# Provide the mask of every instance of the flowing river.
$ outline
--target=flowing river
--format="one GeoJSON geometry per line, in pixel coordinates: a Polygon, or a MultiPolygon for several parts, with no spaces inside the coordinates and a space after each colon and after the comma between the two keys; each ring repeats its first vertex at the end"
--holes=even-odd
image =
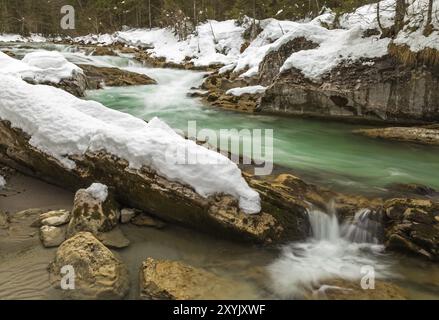
{"type": "MultiPolygon", "coordinates": [[[[72,47],[39,44],[34,47],[60,51],[73,63],[113,66],[148,75],[158,81],[157,85],[120,88],[109,88],[87,92],[87,99],[98,101],[110,108],[125,112],[148,121],[157,116],[164,120],[174,128],[188,132],[188,121],[195,121],[198,129],[212,129],[218,132],[222,129],[272,129],[274,134],[274,163],[303,177],[308,181],[341,190],[364,194],[385,194],[390,183],[420,183],[439,189],[439,148],[373,140],[353,134],[352,130],[361,128],[357,125],[345,124],[337,122],[243,114],[217,109],[204,105],[201,100],[189,97],[188,93],[202,83],[205,73],[180,70],[146,68],[130,57],[90,57],[72,47]]],[[[166,231],[148,231],[131,226],[124,227],[124,231],[132,242],[131,246],[120,253],[129,266],[135,280],[139,264],[149,255],[161,258],[180,259],[231,277],[237,280],[236,292],[227,292],[228,297],[241,298],[293,298],[301,295],[304,288],[328,278],[341,277],[351,281],[361,278],[360,269],[364,266],[374,266],[377,278],[391,280],[403,287],[411,299],[422,298],[439,299],[439,266],[408,257],[384,253],[369,227],[357,231],[354,226],[341,225],[333,212],[323,213],[313,210],[310,215],[314,235],[309,241],[302,243],[292,243],[278,249],[264,249],[235,244],[201,235],[180,228],[171,228],[166,231]],[[259,280],[267,290],[260,290],[255,285],[259,280]]],[[[19,56],[36,49],[31,46],[24,48],[12,47],[13,52],[19,56]]],[[[367,221],[367,213],[358,213],[359,222],[367,221]]],[[[3,283],[0,278],[0,292],[3,283]]]]}

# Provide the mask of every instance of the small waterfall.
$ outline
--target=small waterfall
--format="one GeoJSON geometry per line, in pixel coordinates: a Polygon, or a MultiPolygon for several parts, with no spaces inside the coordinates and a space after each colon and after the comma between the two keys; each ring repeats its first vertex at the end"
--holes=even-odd
{"type": "Polygon", "coordinates": [[[372,219],[372,211],[369,209],[360,209],[355,215],[352,222],[348,223],[340,224],[339,220],[332,205],[330,206],[329,213],[326,213],[319,210],[313,209],[308,212],[310,222],[313,234],[313,240],[322,241],[336,241],[342,239],[351,242],[361,244],[379,244],[380,235],[382,232],[382,226],[380,222],[372,219]]]}
{"type": "Polygon", "coordinates": [[[303,297],[304,292],[309,292],[321,287],[325,280],[338,279],[344,279],[348,281],[357,281],[363,276],[361,270],[363,266],[374,266],[377,277],[384,278],[389,277],[388,264],[381,254],[384,248],[379,243],[379,233],[382,225],[376,221],[372,211],[367,209],[359,210],[350,223],[340,223],[333,204],[329,204],[328,212],[314,209],[308,211],[313,236],[305,242],[295,242],[285,246],[280,257],[268,267],[273,289],[280,297],[285,298],[303,297]]]}

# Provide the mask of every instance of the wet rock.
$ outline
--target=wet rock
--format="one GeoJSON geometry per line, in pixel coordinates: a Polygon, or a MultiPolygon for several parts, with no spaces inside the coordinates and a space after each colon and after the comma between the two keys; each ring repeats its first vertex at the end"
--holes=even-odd
{"type": "Polygon", "coordinates": [[[430,200],[410,199],[393,199],[386,202],[383,207],[383,213],[385,218],[386,228],[386,246],[388,249],[400,251],[413,254],[424,257],[430,260],[439,261],[439,203],[430,200]]]}
{"type": "Polygon", "coordinates": [[[139,210],[126,208],[121,210],[121,222],[122,224],[126,224],[130,222],[135,216],[141,213],[139,210]]]}
{"type": "Polygon", "coordinates": [[[49,82],[36,83],[33,79],[29,79],[25,78],[24,80],[29,83],[34,84],[40,84],[47,85],[62,89],[62,90],[66,91],[71,94],[78,97],[85,97],[85,92],[88,88],[88,82],[86,76],[82,73],[78,72],[74,72],[73,76],[69,79],[62,79],[59,83],[49,82]]]}
{"type": "Polygon", "coordinates": [[[184,264],[180,262],[161,260],[156,260],[149,257],[142,265],[140,272],[140,294],[142,299],[163,300],[195,300],[218,299],[221,292],[230,290],[236,286],[234,281],[227,280],[207,271],[184,264]]]}
{"type": "Polygon", "coordinates": [[[65,228],[44,225],[40,229],[40,239],[45,247],[48,248],[52,247],[56,247],[60,245],[65,241],[66,237],[66,232],[65,228]]]}
{"type": "Polygon", "coordinates": [[[99,67],[91,65],[79,65],[87,78],[88,88],[91,89],[98,89],[102,88],[102,85],[108,86],[110,87],[115,86],[119,87],[123,86],[146,85],[152,85],[157,83],[156,81],[146,75],[132,72],[116,68],[106,67],[99,67]]]}
{"type": "Polygon", "coordinates": [[[420,127],[391,127],[393,128],[373,129],[366,129],[356,130],[353,132],[372,138],[381,139],[394,141],[414,143],[428,145],[439,145],[439,130],[435,129],[420,127]]]}
{"type": "MultiPolygon", "coordinates": [[[[68,228],[68,236],[70,237],[81,231],[88,231],[95,235],[97,235],[102,232],[108,232],[118,225],[118,221],[120,216],[120,212],[117,204],[112,195],[107,193],[103,198],[98,194],[91,192],[91,186],[90,188],[78,190],[75,196],[71,219],[68,228]]],[[[106,188],[106,186],[101,185],[101,186],[106,188]]]]}
{"type": "Polygon", "coordinates": [[[375,281],[375,288],[373,289],[364,290],[361,286],[360,281],[354,281],[338,279],[325,281],[321,287],[314,291],[310,298],[313,299],[336,300],[407,300],[407,295],[401,288],[389,282],[379,280],[375,281]]]}
{"type": "Polygon", "coordinates": [[[111,48],[102,46],[97,46],[92,53],[93,56],[117,56],[117,55],[111,48]]]}
{"type": "Polygon", "coordinates": [[[125,248],[129,246],[130,245],[130,241],[126,238],[122,231],[119,227],[116,227],[116,228],[110,231],[105,233],[101,233],[98,235],[98,239],[106,246],[110,248],[119,249],[125,248]]]}
{"type": "Polygon", "coordinates": [[[47,226],[51,226],[55,227],[64,225],[70,222],[70,212],[66,210],[53,210],[55,211],[51,211],[41,214],[37,221],[35,221],[32,225],[32,226],[37,227],[43,226],[43,225],[47,226]]]}
{"type": "Polygon", "coordinates": [[[399,183],[396,183],[389,185],[388,188],[393,191],[399,192],[405,194],[417,195],[426,196],[430,196],[436,194],[437,192],[436,190],[428,186],[414,183],[406,184],[399,183]]]}
{"type": "Polygon", "coordinates": [[[143,213],[142,213],[134,217],[131,221],[131,223],[137,226],[144,227],[150,227],[158,229],[163,229],[166,225],[165,223],[143,213]]]}
{"type": "Polygon", "coordinates": [[[68,298],[77,299],[121,299],[125,297],[129,290],[129,281],[127,267],[107,248],[90,233],[86,232],[81,232],[66,241],[58,248],[55,259],[49,266],[50,278],[53,285],[60,288],[61,278],[66,275],[62,271],[63,267],[68,266],[73,267],[75,278],[75,289],[62,291],[68,298]]]}

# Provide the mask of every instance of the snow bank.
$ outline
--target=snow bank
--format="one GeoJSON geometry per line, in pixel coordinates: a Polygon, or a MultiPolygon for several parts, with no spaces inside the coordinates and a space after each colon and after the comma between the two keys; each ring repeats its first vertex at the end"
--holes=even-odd
{"type": "Polygon", "coordinates": [[[265,92],[267,88],[263,86],[259,85],[255,86],[252,86],[236,88],[231,89],[226,92],[227,95],[240,96],[241,96],[244,94],[261,94],[265,92]]]}
{"type": "MultiPolygon", "coordinates": [[[[356,27],[360,27],[364,29],[379,29],[378,21],[377,16],[377,2],[372,4],[366,5],[359,8],[353,12],[345,14],[340,17],[340,27],[347,29],[351,29],[356,27]]],[[[380,20],[381,24],[384,28],[388,28],[394,24],[395,10],[395,0],[384,0],[380,2],[380,20]]]]}
{"type": "Polygon", "coordinates": [[[92,197],[101,202],[105,202],[107,200],[108,196],[108,187],[105,185],[98,183],[93,183],[90,187],[86,189],[86,192],[92,196],[92,197]]]}
{"type": "Polygon", "coordinates": [[[75,169],[75,162],[70,159],[68,155],[81,155],[88,151],[104,150],[129,162],[131,168],[140,169],[143,165],[154,169],[161,175],[172,181],[176,181],[191,186],[199,194],[205,197],[220,193],[229,194],[239,199],[240,209],[249,214],[260,212],[260,195],[248,186],[236,164],[220,154],[197,145],[194,141],[184,139],[163,122],[156,118],[147,123],[130,115],[109,109],[97,102],[81,100],[57,88],[41,85],[30,85],[17,77],[0,74],[0,119],[7,120],[31,136],[30,144],[55,158],[68,169],[75,169]],[[197,154],[199,162],[188,164],[185,158],[189,154],[197,154]]]}
{"type": "Polygon", "coordinates": [[[26,80],[30,80],[37,83],[58,83],[64,79],[69,79],[73,77],[75,73],[82,73],[81,69],[75,65],[67,61],[61,53],[52,51],[37,51],[28,54],[20,61],[0,52],[0,74],[6,74],[18,76],[26,80]]]}
{"type": "Polygon", "coordinates": [[[299,24],[291,21],[282,21],[274,19],[268,19],[260,22],[263,30],[244,52],[238,57],[234,71],[238,73],[245,71],[247,71],[240,76],[245,77],[252,77],[258,73],[260,63],[262,62],[271,47],[272,43],[291,31],[299,24]]]}
{"type": "Polygon", "coordinates": [[[187,40],[179,41],[171,29],[135,29],[117,32],[111,35],[107,34],[101,35],[91,35],[75,38],[74,41],[89,44],[100,44],[109,45],[117,42],[132,46],[147,48],[153,48],[145,50],[155,57],[164,57],[168,62],[180,63],[184,62],[187,57],[197,66],[207,66],[215,64],[228,64],[235,61],[239,55],[241,47],[244,42],[242,35],[245,31],[244,27],[235,25],[235,20],[219,21],[212,20],[197,27],[197,34],[190,35],[187,40]]]}
{"type": "Polygon", "coordinates": [[[414,52],[418,52],[426,48],[429,48],[439,50],[439,19],[437,15],[439,11],[439,1],[433,1],[433,11],[432,24],[435,30],[426,37],[423,33],[426,26],[426,19],[428,7],[428,0],[416,0],[411,2],[407,10],[406,21],[406,25],[403,31],[399,33],[394,43],[398,45],[405,45],[409,46],[410,50],[414,52]]]}
{"type": "Polygon", "coordinates": [[[347,30],[340,29],[328,30],[323,28],[310,35],[309,34],[310,29],[302,27],[294,32],[296,37],[302,36],[320,45],[316,49],[304,50],[293,53],[285,62],[281,68],[281,72],[294,68],[298,69],[308,78],[314,80],[319,80],[325,74],[337,66],[344,62],[354,62],[363,58],[376,58],[384,56],[388,53],[388,46],[391,39],[364,38],[362,37],[364,30],[360,26],[347,30]]]}

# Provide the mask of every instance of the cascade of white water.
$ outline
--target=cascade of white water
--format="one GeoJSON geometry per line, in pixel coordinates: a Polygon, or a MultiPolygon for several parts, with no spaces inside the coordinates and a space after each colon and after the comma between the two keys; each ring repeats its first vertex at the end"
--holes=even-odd
{"type": "Polygon", "coordinates": [[[312,233],[311,238],[306,242],[292,243],[284,247],[281,257],[268,267],[272,282],[273,289],[283,298],[300,297],[305,287],[311,289],[327,279],[343,279],[354,281],[362,278],[361,270],[363,266],[374,266],[377,277],[386,277],[388,266],[385,260],[379,259],[384,248],[378,244],[377,235],[380,228],[379,224],[371,219],[372,212],[366,209],[358,211],[351,224],[341,224],[338,219],[333,204],[328,207],[328,213],[314,209],[308,212],[312,233]]]}

